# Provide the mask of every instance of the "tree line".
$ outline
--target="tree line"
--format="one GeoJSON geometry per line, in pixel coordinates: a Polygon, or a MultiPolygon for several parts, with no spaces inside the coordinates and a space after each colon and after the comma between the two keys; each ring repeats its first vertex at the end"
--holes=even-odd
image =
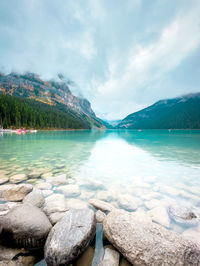
{"type": "Polygon", "coordinates": [[[57,107],[42,103],[32,99],[28,99],[22,98],[6,95],[0,94],[0,126],[3,126],[3,128],[18,128],[23,127],[27,128],[44,129],[55,129],[53,128],[62,129],[86,129],[91,128],[87,121],[83,121],[81,117],[76,116],[76,114],[67,110],[65,106],[57,108],[57,107]]]}

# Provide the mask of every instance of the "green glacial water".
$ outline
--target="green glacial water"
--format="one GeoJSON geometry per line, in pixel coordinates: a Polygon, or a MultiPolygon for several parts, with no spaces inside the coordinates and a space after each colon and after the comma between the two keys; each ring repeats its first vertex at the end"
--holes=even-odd
{"type": "MultiPolygon", "coordinates": [[[[94,130],[90,131],[67,131],[28,133],[24,135],[4,134],[0,136],[0,174],[9,177],[17,173],[25,173],[28,179],[22,182],[31,183],[42,188],[46,196],[52,193],[64,193],[69,200],[76,199],[75,204],[88,202],[91,197],[111,202],[118,207],[131,211],[139,210],[148,211],[157,206],[168,206],[178,204],[190,208],[199,218],[200,212],[200,131],[178,130],[167,131],[169,130],[119,131],[115,130],[99,131],[94,130]],[[67,184],[52,184],[53,177],[62,174],[67,174],[67,184]],[[70,186],[69,191],[66,186],[70,186]]],[[[171,220],[169,229],[182,233],[191,226],[179,224],[171,220]]],[[[188,229],[200,231],[200,225],[196,224],[188,229]]]]}

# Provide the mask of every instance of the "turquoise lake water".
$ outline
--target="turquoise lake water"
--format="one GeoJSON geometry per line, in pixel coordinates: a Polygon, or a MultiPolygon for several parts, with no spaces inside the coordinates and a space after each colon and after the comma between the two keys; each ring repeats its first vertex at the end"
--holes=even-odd
{"type": "MultiPolygon", "coordinates": [[[[90,198],[96,198],[111,202],[118,207],[131,211],[142,210],[146,212],[159,205],[166,206],[176,204],[189,207],[199,216],[200,214],[200,131],[178,130],[151,130],[137,131],[94,130],[90,131],[65,131],[29,133],[22,135],[8,134],[4,133],[0,138],[0,172],[9,177],[17,173],[27,173],[28,179],[24,182],[36,184],[43,182],[48,185],[45,189],[46,195],[64,191],[66,198],[74,198],[87,203],[90,198]],[[49,181],[48,176],[56,176],[61,174],[66,174],[68,178],[66,185],[72,185],[72,191],[68,193],[56,186],[48,186],[49,181]],[[34,171],[39,172],[38,177],[30,178],[29,174],[34,171]]],[[[172,222],[170,228],[180,233],[184,232],[186,227],[172,222]]],[[[200,230],[198,226],[196,230],[200,230]]]]}

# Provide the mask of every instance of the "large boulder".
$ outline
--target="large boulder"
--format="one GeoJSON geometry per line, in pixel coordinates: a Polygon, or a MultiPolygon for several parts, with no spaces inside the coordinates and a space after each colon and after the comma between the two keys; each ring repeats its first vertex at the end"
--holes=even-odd
{"type": "Polygon", "coordinates": [[[6,201],[22,201],[26,195],[32,191],[33,187],[32,185],[28,184],[22,184],[18,185],[12,184],[8,184],[10,185],[2,185],[0,189],[1,199],[5,200],[6,201]]]}
{"type": "Polygon", "coordinates": [[[185,239],[174,232],[168,230],[163,227],[148,220],[140,219],[139,215],[120,210],[111,211],[104,220],[103,229],[107,239],[126,257],[129,262],[136,266],[146,265],[150,266],[167,265],[173,266],[177,265],[181,266],[186,265],[200,265],[200,246],[191,241],[185,239]]]}
{"type": "Polygon", "coordinates": [[[95,232],[95,216],[93,211],[89,209],[81,209],[79,210],[75,209],[73,210],[69,210],[61,220],[53,227],[48,236],[45,246],[45,259],[48,266],[66,265],[77,258],[87,247],[94,236],[95,232]]]}
{"type": "Polygon", "coordinates": [[[1,235],[3,239],[6,244],[10,244],[12,243],[20,247],[31,248],[42,248],[44,245],[46,239],[49,232],[52,227],[50,222],[45,214],[38,208],[30,204],[21,204],[9,210],[8,214],[0,217],[0,223],[2,227],[2,235],[1,235]]]}

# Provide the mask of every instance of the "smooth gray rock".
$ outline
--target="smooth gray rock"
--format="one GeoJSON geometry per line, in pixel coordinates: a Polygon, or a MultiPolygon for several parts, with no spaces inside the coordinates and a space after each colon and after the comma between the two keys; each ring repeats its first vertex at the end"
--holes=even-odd
{"type": "Polygon", "coordinates": [[[22,201],[26,195],[32,191],[33,187],[32,185],[28,184],[21,184],[17,185],[15,184],[11,184],[9,185],[2,185],[0,189],[1,197],[3,200],[8,201],[22,201]]]}
{"type": "Polygon", "coordinates": [[[101,200],[95,199],[91,199],[90,201],[89,199],[89,204],[90,204],[97,209],[101,209],[99,210],[109,212],[115,209],[115,207],[111,204],[101,200]]]}
{"type": "Polygon", "coordinates": [[[103,227],[106,237],[124,256],[131,263],[136,266],[155,266],[168,265],[173,266],[200,265],[200,246],[191,241],[185,239],[179,235],[173,232],[168,230],[163,227],[148,220],[141,219],[132,213],[120,210],[111,211],[104,220],[103,227]]]}
{"type": "Polygon", "coordinates": [[[44,198],[42,191],[38,189],[34,188],[23,200],[23,203],[29,203],[39,208],[41,208],[43,205],[45,201],[44,198]]]}
{"type": "Polygon", "coordinates": [[[79,210],[69,210],[61,220],[53,227],[48,236],[45,246],[45,259],[48,266],[66,265],[77,258],[87,247],[94,236],[95,230],[95,216],[93,211],[89,209],[83,209],[79,210]]]}
{"type": "Polygon", "coordinates": [[[0,223],[2,227],[2,237],[6,243],[13,243],[19,247],[32,248],[42,248],[44,245],[47,236],[49,232],[52,227],[50,222],[45,214],[38,208],[30,204],[21,204],[11,209],[11,210],[8,214],[0,217],[0,223]]]}
{"type": "Polygon", "coordinates": [[[184,206],[179,205],[175,205],[173,206],[169,206],[168,208],[168,212],[171,218],[176,222],[181,224],[190,225],[197,225],[199,221],[199,220],[196,214],[189,208],[184,206]]]}

